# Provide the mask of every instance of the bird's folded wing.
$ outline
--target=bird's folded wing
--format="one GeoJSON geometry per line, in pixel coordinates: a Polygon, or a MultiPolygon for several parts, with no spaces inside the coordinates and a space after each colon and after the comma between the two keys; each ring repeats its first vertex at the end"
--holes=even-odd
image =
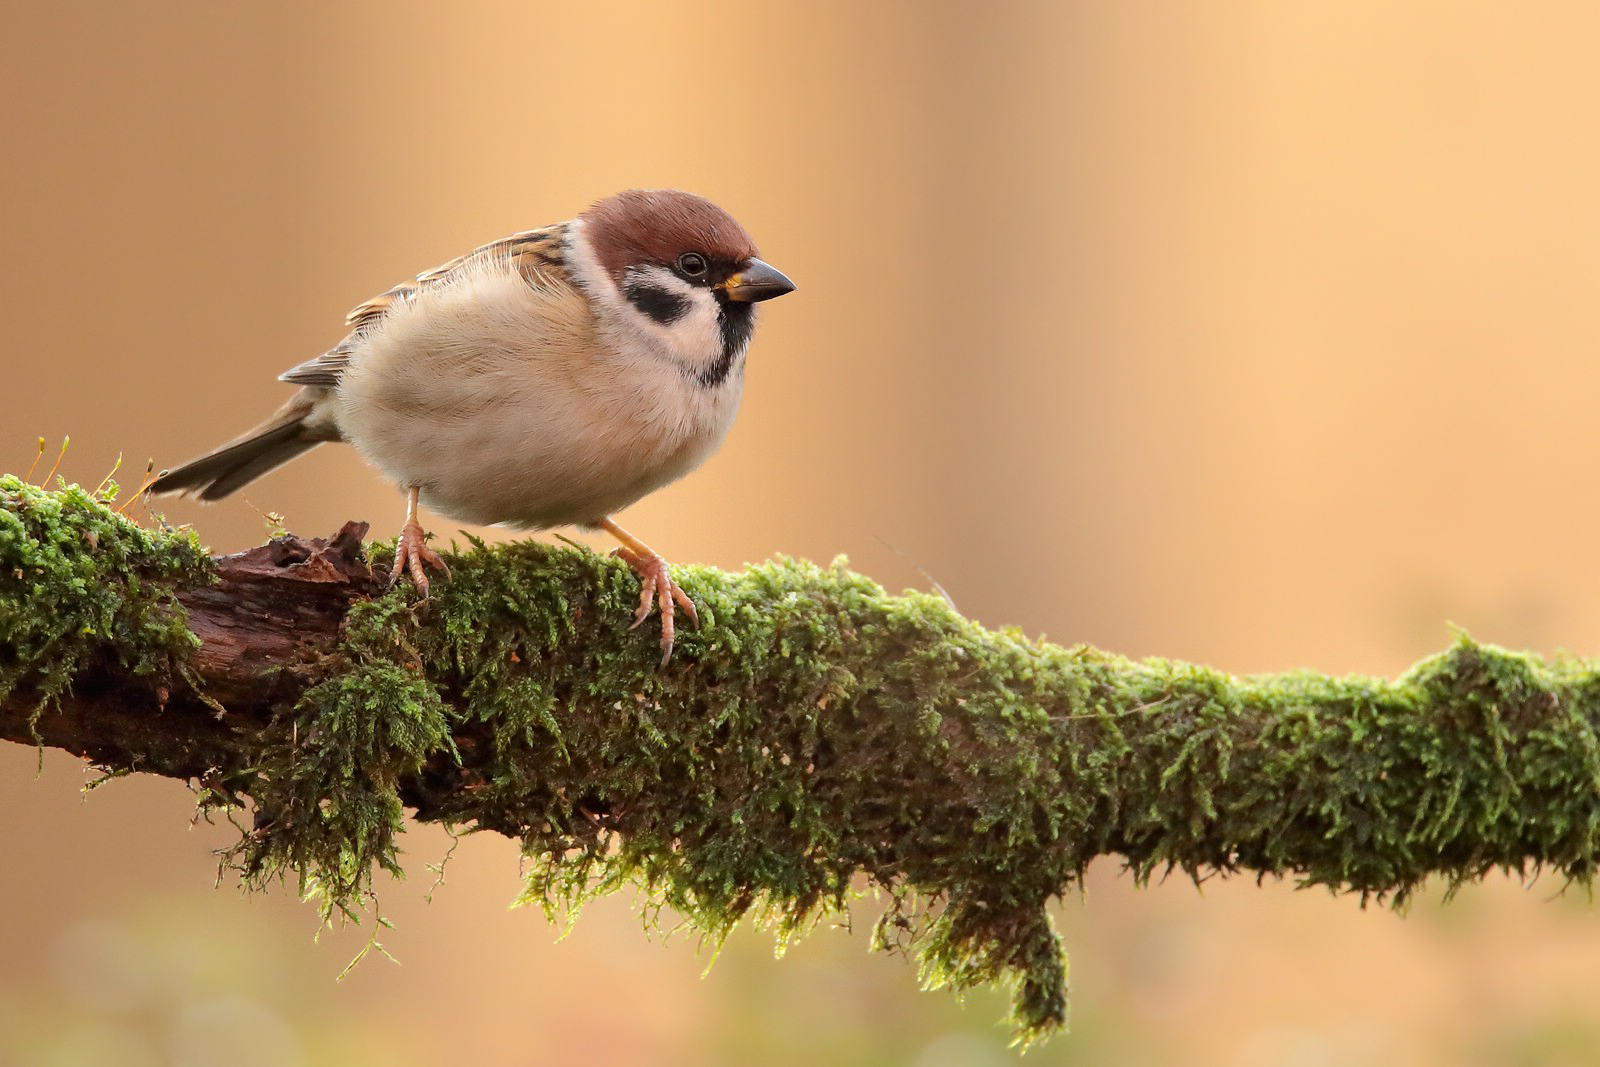
{"type": "Polygon", "coordinates": [[[452,275],[465,264],[489,256],[506,257],[531,285],[542,289],[567,280],[560,239],[565,223],[540,229],[520,232],[476,248],[471,252],[418,275],[414,280],[403,283],[353,308],[345,319],[350,332],[332,349],[281,374],[280,380],[298,385],[335,387],[348,366],[362,334],[369,330],[393,308],[414,299],[416,294],[436,285],[447,284],[452,275]]]}

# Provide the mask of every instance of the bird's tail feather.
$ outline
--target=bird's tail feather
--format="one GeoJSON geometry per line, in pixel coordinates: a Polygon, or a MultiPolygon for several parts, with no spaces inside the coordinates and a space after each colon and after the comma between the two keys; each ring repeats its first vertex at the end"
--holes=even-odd
{"type": "Polygon", "coordinates": [[[265,422],[238,438],[173,470],[164,472],[149,488],[150,494],[184,493],[208,502],[220,499],[323,442],[339,439],[336,429],[309,424],[316,400],[312,390],[303,390],[265,422]]]}

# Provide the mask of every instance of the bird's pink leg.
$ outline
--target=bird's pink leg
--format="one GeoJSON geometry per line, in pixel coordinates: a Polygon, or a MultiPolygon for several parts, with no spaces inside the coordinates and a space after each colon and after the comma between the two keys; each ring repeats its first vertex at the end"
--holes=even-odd
{"type": "Polygon", "coordinates": [[[391,585],[398,582],[407,570],[421,597],[426,598],[429,592],[429,583],[424,567],[432,567],[441,571],[447,576],[450,572],[448,566],[440,555],[427,547],[425,533],[417,518],[420,489],[412,486],[408,491],[406,521],[400,533],[396,547],[394,564],[391,574],[391,585]]]}
{"type": "Polygon", "coordinates": [[[669,574],[667,561],[608,517],[595,524],[613,535],[623,545],[612,554],[624,561],[639,576],[641,583],[640,604],[630,629],[639,627],[649,616],[654,608],[659,608],[661,619],[661,667],[665,667],[670,660],[675,640],[675,607],[681,607],[693,623],[698,627],[698,613],[693,602],[669,574]]]}

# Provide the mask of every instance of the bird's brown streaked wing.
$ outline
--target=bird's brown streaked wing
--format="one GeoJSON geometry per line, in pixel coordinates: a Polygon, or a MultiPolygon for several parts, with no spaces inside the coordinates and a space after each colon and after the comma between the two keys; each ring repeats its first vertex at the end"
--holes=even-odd
{"type": "Polygon", "coordinates": [[[464,264],[488,256],[500,256],[511,260],[530,285],[544,289],[557,279],[566,280],[561,238],[565,228],[564,223],[529,231],[523,231],[481,246],[466,254],[418,275],[413,281],[405,282],[355,307],[345,318],[350,333],[334,348],[284,373],[279,380],[301,385],[335,387],[348,366],[360,335],[384,317],[392,307],[411,301],[417,293],[443,282],[464,264]]]}

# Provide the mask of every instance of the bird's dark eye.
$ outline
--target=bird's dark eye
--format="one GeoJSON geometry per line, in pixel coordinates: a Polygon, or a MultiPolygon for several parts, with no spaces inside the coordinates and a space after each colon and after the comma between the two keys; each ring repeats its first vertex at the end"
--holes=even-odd
{"type": "Polygon", "coordinates": [[[708,265],[704,256],[696,252],[685,252],[677,258],[677,267],[686,277],[702,277],[707,271],[708,265]]]}

